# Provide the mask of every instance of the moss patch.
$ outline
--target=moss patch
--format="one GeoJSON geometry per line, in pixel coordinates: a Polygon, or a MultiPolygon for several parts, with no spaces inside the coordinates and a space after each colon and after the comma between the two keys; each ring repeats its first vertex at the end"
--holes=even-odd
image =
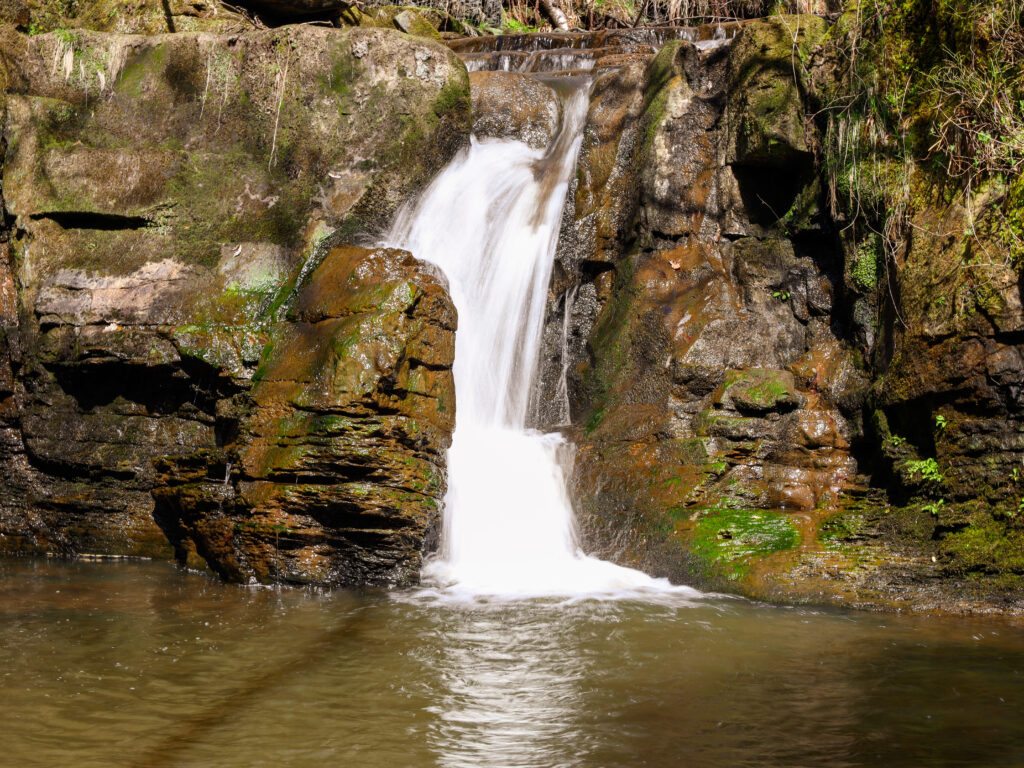
{"type": "Polygon", "coordinates": [[[785,513],[757,510],[748,510],[717,509],[711,511],[697,522],[693,534],[693,550],[707,565],[720,571],[728,580],[738,580],[748,573],[753,559],[763,557],[775,552],[795,548],[800,542],[800,534],[785,513]]]}

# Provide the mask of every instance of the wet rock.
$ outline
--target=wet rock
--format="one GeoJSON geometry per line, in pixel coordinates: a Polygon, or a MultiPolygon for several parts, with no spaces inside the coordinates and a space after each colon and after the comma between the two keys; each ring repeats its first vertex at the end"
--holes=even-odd
{"type": "Polygon", "coordinates": [[[583,352],[569,359],[567,388],[579,449],[573,481],[586,545],[602,555],[684,581],[732,582],[756,593],[757,587],[745,576],[761,556],[753,554],[738,573],[701,554],[702,521],[730,508],[742,527],[764,515],[777,516],[794,535],[772,552],[772,558],[792,557],[804,540],[804,523],[789,522],[788,514],[813,513],[836,501],[857,472],[848,423],[839,405],[851,390],[866,388],[832,319],[837,244],[822,237],[815,179],[796,173],[794,191],[781,210],[766,216],[762,203],[751,204],[749,168],[765,168],[775,160],[759,151],[752,116],[768,119],[758,93],[771,83],[790,100],[767,132],[774,147],[784,129],[796,155],[807,154],[801,93],[783,71],[793,48],[765,45],[779,33],[775,21],[747,25],[731,47],[705,52],[683,41],[670,42],[644,69],[627,66],[597,81],[571,206],[567,210],[554,289],[569,297],[590,289],[595,311],[583,352]],[[737,101],[737,82],[748,79],[751,93],[737,101]],[[792,232],[775,225],[787,214],[792,232]],[[750,125],[741,136],[735,130],[736,120],[750,125]],[[608,183],[624,185],[609,195],[603,189],[608,183]]]}
{"type": "Polygon", "coordinates": [[[482,71],[469,73],[472,98],[473,132],[479,138],[513,138],[524,142],[536,149],[544,149],[554,137],[560,124],[560,100],[552,88],[534,78],[519,73],[482,71]]]}
{"type": "Polygon", "coordinates": [[[394,583],[411,579],[443,485],[443,447],[451,430],[447,381],[453,319],[431,321],[447,302],[442,288],[407,256],[372,257],[338,256],[331,247],[349,238],[370,236],[469,139],[468,81],[460,63],[446,47],[391,30],[302,27],[229,36],[191,34],[145,37],[76,32],[28,37],[0,28],[0,71],[7,72],[3,228],[0,244],[11,274],[0,270],[9,415],[0,415],[1,550],[7,551],[92,552],[172,557],[232,578],[329,583],[394,583]],[[328,489],[332,451],[376,439],[376,470],[350,469],[361,485],[328,489]],[[325,474],[282,460],[279,466],[249,459],[260,440],[306,457],[325,474]],[[349,287],[321,308],[319,317],[288,313],[321,293],[320,279],[349,287]],[[290,546],[281,534],[300,525],[315,545],[290,546]],[[333,492],[345,514],[312,522],[333,492]],[[279,357],[308,341],[328,357],[306,356],[279,357]],[[342,365],[328,353],[348,345],[359,353],[342,365]],[[374,342],[373,328],[386,328],[389,344],[374,342]],[[365,555],[371,538],[383,542],[377,556],[365,555]],[[287,369],[287,376],[271,384],[265,373],[287,369]],[[252,545],[230,544],[235,532],[252,545]]]}
{"type": "Polygon", "coordinates": [[[249,394],[252,403],[238,423],[238,437],[229,450],[162,458],[156,490],[157,515],[177,536],[178,549],[196,553],[214,570],[229,579],[351,585],[408,583],[417,579],[424,538],[436,524],[445,487],[444,458],[455,422],[454,383],[450,370],[454,357],[455,310],[444,288],[431,271],[403,251],[343,247],[330,250],[295,298],[286,322],[277,327],[249,394]]]}
{"type": "MultiPolygon", "coordinates": [[[[922,610],[997,611],[1014,604],[1024,571],[1018,556],[1021,442],[1020,282],[998,258],[985,261],[985,279],[965,277],[964,254],[1002,253],[987,224],[970,223],[963,199],[936,201],[911,176],[913,232],[903,252],[884,253],[876,240],[838,233],[829,219],[814,166],[815,128],[808,65],[825,28],[821,20],[785,16],[748,24],[728,50],[696,54],[680,42],[665,46],[641,77],[643,141],[615,146],[614,158],[596,165],[586,143],[604,128],[592,109],[572,202],[567,208],[549,312],[549,327],[566,327],[546,349],[563,367],[578,449],[573,485],[584,539],[593,552],[689,583],[723,584],[756,596],[891,608],[897,599],[922,610]],[[597,178],[629,178],[626,195],[604,210],[628,212],[621,227],[598,239],[602,221],[580,203],[603,199],[597,178]],[[762,529],[766,515],[790,532],[766,553],[721,545],[719,533],[762,529]],[[583,344],[575,343],[577,316],[569,299],[587,287],[590,301],[583,344]]],[[[997,184],[974,199],[976,214],[1006,191],[997,184]]]]}
{"type": "Polygon", "coordinates": [[[740,412],[758,414],[770,412],[786,412],[800,405],[800,400],[795,391],[793,374],[787,371],[770,371],[759,369],[750,369],[730,375],[721,389],[721,394],[713,400],[720,405],[727,403],[740,412]]]}

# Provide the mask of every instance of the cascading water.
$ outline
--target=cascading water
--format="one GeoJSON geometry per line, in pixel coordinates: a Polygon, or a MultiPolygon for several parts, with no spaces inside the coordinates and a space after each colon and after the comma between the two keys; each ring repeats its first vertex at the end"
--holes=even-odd
{"type": "Polygon", "coordinates": [[[439,266],[449,278],[451,295],[460,315],[454,369],[457,403],[456,429],[448,456],[449,490],[446,498],[441,552],[423,568],[423,580],[457,593],[475,595],[573,595],[644,590],[681,589],[642,573],[583,555],[576,542],[572,510],[565,486],[563,465],[571,456],[571,448],[559,434],[544,434],[526,428],[527,411],[562,207],[582,137],[589,99],[586,78],[559,78],[557,86],[565,91],[561,131],[545,152],[511,140],[475,140],[429,187],[417,205],[401,212],[387,241],[439,266]]]}

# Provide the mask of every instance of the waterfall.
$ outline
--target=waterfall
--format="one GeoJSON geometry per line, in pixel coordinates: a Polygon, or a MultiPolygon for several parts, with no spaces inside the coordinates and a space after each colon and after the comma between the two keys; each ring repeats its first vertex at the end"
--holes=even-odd
{"type": "Polygon", "coordinates": [[[639,572],[583,555],[578,546],[565,479],[572,448],[559,434],[544,434],[526,428],[529,396],[538,354],[548,287],[563,204],[581,140],[590,98],[586,78],[560,78],[564,101],[561,130],[545,151],[511,140],[476,140],[441,173],[417,202],[400,213],[386,241],[438,266],[446,274],[459,319],[455,354],[456,426],[448,456],[448,484],[440,552],[423,567],[422,580],[458,594],[527,596],[605,594],[625,591],[679,589],[639,572]]]}
{"type": "Polygon", "coordinates": [[[568,372],[570,361],[569,339],[571,327],[572,311],[579,285],[574,284],[567,289],[563,298],[563,310],[560,351],[560,372],[556,387],[555,396],[558,402],[559,416],[558,425],[571,425],[571,410],[568,389],[568,372]]]}

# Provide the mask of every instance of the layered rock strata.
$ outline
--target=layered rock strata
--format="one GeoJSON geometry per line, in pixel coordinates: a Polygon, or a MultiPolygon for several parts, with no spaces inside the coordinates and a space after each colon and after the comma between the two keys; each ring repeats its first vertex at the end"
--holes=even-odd
{"type": "Polygon", "coordinates": [[[3,186],[4,403],[0,547],[3,551],[172,556],[237,580],[280,580],[328,584],[399,583],[415,578],[425,535],[436,520],[454,406],[450,369],[454,315],[442,285],[406,254],[334,246],[378,233],[394,213],[469,137],[469,102],[466,72],[447,48],[393,32],[296,27],[234,36],[179,34],[147,38],[79,32],[28,37],[0,28],[0,65],[6,73],[3,186]]]}

